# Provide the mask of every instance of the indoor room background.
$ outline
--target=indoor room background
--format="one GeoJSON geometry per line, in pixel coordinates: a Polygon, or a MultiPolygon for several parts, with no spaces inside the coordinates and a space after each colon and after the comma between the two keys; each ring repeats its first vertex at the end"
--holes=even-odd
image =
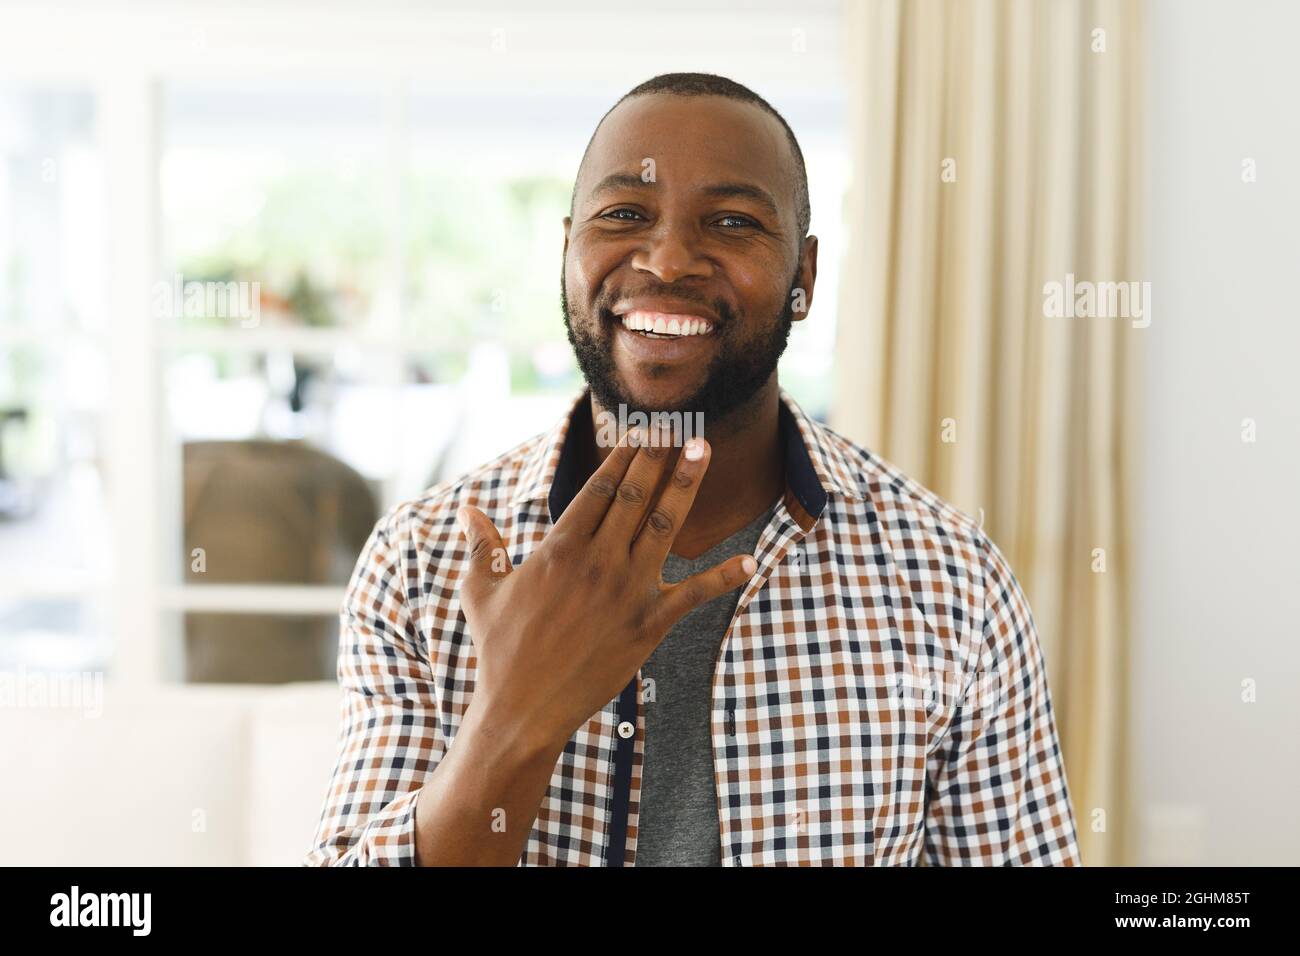
{"type": "Polygon", "coordinates": [[[677,69],[719,73],[750,86],[784,114],[804,149],[820,256],[815,302],[780,363],[781,384],[813,415],[877,452],[981,522],[1015,569],[1035,611],[1086,865],[1287,864],[1300,856],[1292,794],[1299,785],[1300,589],[1296,588],[1300,471],[1300,316],[1289,282],[1300,264],[1300,113],[1288,102],[1300,88],[1300,8],[1278,0],[795,0],[523,3],[85,2],[0,2],[0,864],[298,864],[309,845],[336,752],[338,607],[356,558],[379,514],[548,427],[582,386],[559,315],[561,228],[581,151],[604,110],[640,80],[677,69]],[[1117,313],[1061,314],[1051,292],[1085,283],[1124,289],[1117,313]],[[219,300],[185,294],[190,281],[231,291],[219,300]]]}

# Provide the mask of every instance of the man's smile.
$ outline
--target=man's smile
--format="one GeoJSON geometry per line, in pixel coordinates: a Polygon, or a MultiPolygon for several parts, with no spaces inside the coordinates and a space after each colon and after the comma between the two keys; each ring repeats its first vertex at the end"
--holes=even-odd
{"type": "Polygon", "coordinates": [[[651,362],[657,364],[696,360],[715,349],[721,322],[708,307],[694,303],[658,297],[652,298],[621,298],[607,315],[613,326],[613,355],[620,352],[639,362],[651,362]]]}
{"type": "Polygon", "coordinates": [[[612,318],[613,330],[612,356],[617,363],[620,353],[638,363],[661,364],[698,361],[716,350],[718,343],[717,327],[711,320],[695,315],[635,310],[612,318]]]}
{"type": "Polygon", "coordinates": [[[662,337],[681,337],[712,334],[714,324],[708,319],[693,315],[633,310],[621,316],[623,327],[630,331],[641,332],[651,338],[662,337]]]}

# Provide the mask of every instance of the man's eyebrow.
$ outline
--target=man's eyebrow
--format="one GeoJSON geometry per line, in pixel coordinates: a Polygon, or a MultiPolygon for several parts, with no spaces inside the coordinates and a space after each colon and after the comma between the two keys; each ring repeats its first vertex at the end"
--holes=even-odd
{"type": "Polygon", "coordinates": [[[600,180],[591,190],[588,198],[594,198],[602,193],[619,189],[648,187],[654,184],[643,180],[641,174],[625,172],[623,173],[612,173],[600,180]]]}
{"type": "MultiPolygon", "coordinates": [[[[739,198],[748,199],[762,205],[775,217],[779,218],[779,210],[773,197],[765,190],[752,184],[729,182],[723,182],[700,187],[698,191],[707,196],[715,198],[739,198]]],[[[609,174],[598,182],[589,193],[588,199],[594,199],[604,192],[633,188],[641,189],[653,187],[656,183],[644,180],[640,174],[627,172],[609,174]]]]}
{"type": "Polygon", "coordinates": [[[707,195],[718,198],[743,198],[752,200],[767,208],[774,217],[779,217],[778,208],[773,198],[768,192],[757,186],[741,183],[721,183],[702,187],[700,191],[707,195]]]}

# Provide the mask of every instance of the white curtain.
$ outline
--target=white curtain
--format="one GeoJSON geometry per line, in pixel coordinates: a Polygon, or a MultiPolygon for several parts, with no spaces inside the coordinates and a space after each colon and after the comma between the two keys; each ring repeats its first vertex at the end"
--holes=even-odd
{"type": "Polygon", "coordinates": [[[1140,280],[1144,5],[1124,0],[847,0],[849,60],[852,75],[854,180],[846,211],[851,238],[839,315],[833,423],[977,519],[1006,554],[1030,598],[1046,659],[1085,864],[1123,864],[1133,843],[1126,789],[1126,676],[1131,574],[1129,539],[1139,322],[1120,318],[1046,318],[1043,285],[1050,282],[1140,280]]]}

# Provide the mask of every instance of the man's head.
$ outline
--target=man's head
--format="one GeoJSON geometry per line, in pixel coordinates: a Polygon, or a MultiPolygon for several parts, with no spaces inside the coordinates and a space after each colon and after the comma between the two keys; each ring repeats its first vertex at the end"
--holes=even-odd
{"type": "Polygon", "coordinates": [[[596,401],[609,411],[624,403],[630,410],[703,412],[713,422],[752,402],[775,380],[775,370],[792,325],[810,306],[816,271],[817,238],[807,235],[810,205],[802,155],[792,132],[776,111],[752,91],[725,78],[703,74],[667,74],[643,83],[624,96],[597,125],[577,174],[570,217],[566,217],[562,298],[569,339],[596,401]],[[662,332],[640,330],[661,318],[662,332]]]}

